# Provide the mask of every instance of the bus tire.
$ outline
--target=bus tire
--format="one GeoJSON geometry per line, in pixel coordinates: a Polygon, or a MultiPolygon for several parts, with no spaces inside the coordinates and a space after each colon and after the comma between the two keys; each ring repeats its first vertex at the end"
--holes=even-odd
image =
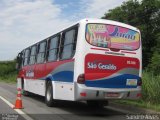
{"type": "Polygon", "coordinates": [[[30,96],[30,92],[23,90],[22,89],[22,94],[25,96],[30,96]]]}
{"type": "Polygon", "coordinates": [[[45,102],[48,107],[52,107],[54,103],[53,98],[53,91],[52,82],[50,81],[48,81],[46,86],[45,97],[45,102]]]}

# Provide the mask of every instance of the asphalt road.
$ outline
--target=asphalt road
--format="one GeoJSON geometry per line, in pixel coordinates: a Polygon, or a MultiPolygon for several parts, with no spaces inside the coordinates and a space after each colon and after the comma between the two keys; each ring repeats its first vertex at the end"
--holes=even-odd
{"type": "Polygon", "coordinates": [[[0,99],[0,119],[4,120],[7,119],[11,119],[22,120],[26,120],[20,115],[16,113],[18,112],[15,111],[10,107],[3,101],[0,99]]]}
{"type": "MultiPolygon", "coordinates": [[[[58,101],[57,106],[58,107],[47,107],[44,102],[44,97],[42,97],[37,95],[33,95],[29,97],[22,96],[23,104],[24,109],[21,110],[28,115],[33,119],[38,120],[83,120],[123,120],[128,118],[126,116],[129,114],[136,114],[135,110],[134,112],[133,112],[126,110],[122,108],[118,108],[111,106],[110,105],[104,108],[99,109],[97,108],[91,108],[87,106],[84,102],[76,102],[62,101],[58,101]]],[[[15,103],[17,91],[16,90],[16,85],[12,84],[0,83],[0,96],[4,97],[6,99],[13,104],[15,103]]],[[[3,103],[0,99],[0,114],[5,113],[15,113],[14,111],[9,109],[7,105],[3,105],[6,103],[3,103]]]]}

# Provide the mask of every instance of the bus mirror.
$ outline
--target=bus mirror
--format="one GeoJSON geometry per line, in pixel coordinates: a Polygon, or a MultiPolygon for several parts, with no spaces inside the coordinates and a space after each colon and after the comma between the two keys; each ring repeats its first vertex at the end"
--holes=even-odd
{"type": "Polygon", "coordinates": [[[18,56],[17,57],[16,62],[16,66],[15,66],[17,70],[19,70],[21,66],[21,64],[22,58],[18,56]]]}

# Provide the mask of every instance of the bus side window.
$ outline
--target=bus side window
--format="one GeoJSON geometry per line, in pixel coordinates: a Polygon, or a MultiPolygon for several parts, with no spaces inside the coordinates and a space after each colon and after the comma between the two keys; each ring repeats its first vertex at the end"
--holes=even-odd
{"type": "Polygon", "coordinates": [[[48,43],[47,56],[47,61],[50,61],[48,62],[52,61],[56,61],[58,57],[58,53],[59,43],[60,38],[59,40],[60,37],[58,36],[56,36],[52,38],[48,41],[49,45],[48,43]]]}
{"type": "Polygon", "coordinates": [[[35,64],[36,60],[36,54],[37,46],[35,45],[31,47],[31,52],[30,57],[29,64],[35,64]]]}
{"type": "Polygon", "coordinates": [[[75,54],[77,42],[78,31],[78,27],[76,27],[75,30],[75,34],[73,46],[73,56],[75,54]]]}
{"type": "Polygon", "coordinates": [[[30,48],[29,48],[25,50],[24,61],[24,66],[27,65],[28,65],[29,61],[30,52],[30,48]]]}
{"type": "Polygon", "coordinates": [[[64,33],[63,34],[62,38],[61,47],[60,59],[63,59],[61,60],[65,59],[69,59],[73,57],[75,52],[76,47],[77,35],[77,27],[75,28],[70,30],[64,33]]]}
{"type": "Polygon", "coordinates": [[[39,43],[37,53],[37,63],[43,63],[45,61],[45,57],[46,45],[46,41],[39,43]]]}

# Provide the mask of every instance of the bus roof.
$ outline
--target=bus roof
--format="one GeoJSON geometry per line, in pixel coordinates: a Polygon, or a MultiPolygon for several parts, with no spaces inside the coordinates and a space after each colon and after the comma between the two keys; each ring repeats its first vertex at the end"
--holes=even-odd
{"type": "Polygon", "coordinates": [[[139,29],[130,25],[126,24],[116,21],[104,19],[90,18],[86,18],[79,20],[79,21],[72,24],[67,27],[66,27],[61,30],[54,33],[48,37],[42,40],[40,40],[40,41],[33,44],[27,47],[21,51],[21,52],[30,47],[36,45],[36,44],[41,42],[47,39],[48,39],[54,35],[60,33],[65,30],[77,24],[81,24],[94,23],[95,23],[110,24],[120,26],[131,29],[135,31],[140,32],[139,29]]]}
{"type": "Polygon", "coordinates": [[[88,18],[86,18],[81,20],[77,23],[97,23],[110,24],[120,26],[131,29],[135,31],[140,32],[139,29],[130,25],[116,21],[104,19],[88,18]]]}

